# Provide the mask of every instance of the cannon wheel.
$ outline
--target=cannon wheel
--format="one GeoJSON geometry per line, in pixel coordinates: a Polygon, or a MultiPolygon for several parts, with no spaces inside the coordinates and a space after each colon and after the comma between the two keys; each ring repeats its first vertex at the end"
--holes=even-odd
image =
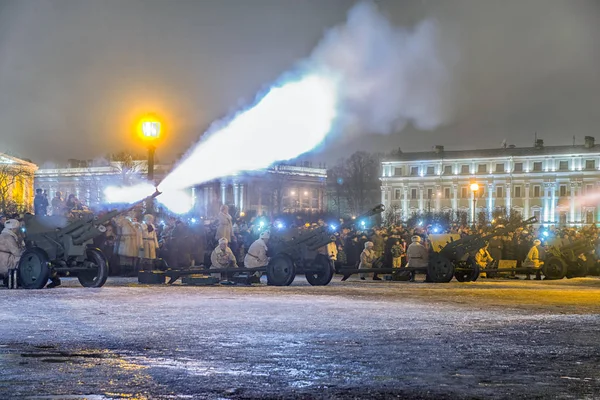
{"type": "Polygon", "coordinates": [[[444,257],[436,253],[435,253],[430,256],[429,261],[429,265],[427,271],[427,276],[432,282],[441,283],[446,283],[451,281],[454,275],[455,270],[454,266],[451,261],[444,257]]]}
{"type": "Polygon", "coordinates": [[[267,272],[268,284],[274,286],[289,286],[295,278],[295,266],[290,257],[284,254],[279,254],[272,258],[267,266],[267,272]]]}
{"type": "Polygon", "coordinates": [[[545,277],[549,279],[563,279],[567,272],[567,266],[565,262],[561,259],[557,257],[550,257],[544,264],[542,267],[542,271],[545,277]]]}
{"type": "Polygon", "coordinates": [[[480,274],[480,268],[479,266],[473,257],[469,257],[464,263],[461,263],[461,268],[465,270],[456,271],[454,275],[457,281],[462,282],[473,282],[477,280],[480,274]]]}
{"type": "Polygon", "coordinates": [[[585,277],[587,274],[587,267],[584,262],[580,261],[582,260],[577,260],[577,261],[568,266],[566,276],[568,279],[580,277],[585,277]]]}
{"type": "Polygon", "coordinates": [[[86,250],[86,261],[87,261],[96,265],[98,269],[78,273],[77,277],[81,285],[85,287],[96,288],[102,287],[105,283],[107,279],[109,269],[107,260],[103,253],[99,249],[91,248],[86,250]]]}
{"type": "Polygon", "coordinates": [[[312,268],[321,270],[318,272],[307,272],[305,275],[307,280],[311,285],[316,286],[324,286],[329,284],[333,277],[335,272],[331,262],[326,255],[318,254],[310,267],[312,268]]]}
{"type": "Polygon", "coordinates": [[[20,286],[27,289],[42,289],[48,281],[50,274],[50,261],[48,256],[44,250],[33,246],[32,248],[26,249],[19,261],[18,276],[20,286]]]}

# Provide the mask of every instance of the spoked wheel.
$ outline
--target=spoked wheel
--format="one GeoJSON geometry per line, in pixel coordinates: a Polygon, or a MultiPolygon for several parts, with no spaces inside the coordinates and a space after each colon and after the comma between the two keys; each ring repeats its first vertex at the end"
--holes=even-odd
{"type": "Polygon", "coordinates": [[[473,257],[469,257],[466,261],[459,263],[459,270],[456,270],[454,276],[458,282],[469,282],[476,281],[480,274],[480,268],[479,266],[473,257]]]}
{"type": "Polygon", "coordinates": [[[19,262],[18,275],[20,286],[27,289],[42,289],[48,281],[50,273],[50,268],[49,257],[42,249],[33,247],[25,250],[19,262]]]}
{"type": "Polygon", "coordinates": [[[99,249],[86,249],[86,258],[85,262],[91,270],[78,273],[77,278],[83,287],[98,288],[103,286],[107,280],[109,268],[107,259],[99,249]]]}
{"type": "Polygon", "coordinates": [[[295,265],[289,256],[280,253],[271,259],[267,267],[267,272],[268,284],[274,286],[289,286],[293,281],[295,277],[295,265]]]}
{"type": "Polygon", "coordinates": [[[323,286],[329,284],[334,275],[334,268],[331,261],[324,255],[320,254],[316,256],[316,257],[311,266],[311,271],[305,274],[307,280],[311,285],[316,286],[323,286]]]}
{"type": "Polygon", "coordinates": [[[454,266],[451,261],[437,253],[433,253],[430,257],[429,262],[427,273],[428,279],[433,282],[440,283],[444,283],[449,282],[452,280],[455,271],[454,266]]]}
{"type": "Polygon", "coordinates": [[[547,279],[562,279],[566,276],[567,272],[567,266],[565,262],[561,259],[557,257],[550,257],[544,264],[542,267],[542,271],[544,275],[547,279]]]}

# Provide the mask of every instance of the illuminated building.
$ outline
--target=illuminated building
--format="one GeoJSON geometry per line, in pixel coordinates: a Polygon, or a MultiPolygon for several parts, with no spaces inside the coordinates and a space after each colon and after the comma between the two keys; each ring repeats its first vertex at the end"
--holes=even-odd
{"type": "MultiPolygon", "coordinates": [[[[321,212],[326,206],[325,197],[326,169],[312,167],[309,163],[302,166],[286,165],[278,165],[263,171],[245,173],[213,181],[190,189],[194,202],[195,214],[210,217],[216,215],[222,203],[235,206],[238,211],[264,214],[304,211],[305,212],[321,212]]],[[[105,187],[127,185],[144,180],[147,173],[147,160],[136,161],[128,168],[124,168],[121,162],[106,162],[98,164],[85,161],[70,160],[69,167],[53,168],[40,168],[35,175],[36,186],[48,191],[49,200],[60,190],[64,201],[72,193],[85,204],[91,207],[96,207],[104,203],[104,191],[105,187]]],[[[155,180],[160,182],[174,165],[154,165],[155,180]]]]}
{"type": "Polygon", "coordinates": [[[0,153],[0,212],[10,212],[31,211],[33,206],[34,188],[34,174],[38,167],[31,162],[0,153]]]}
{"type": "Polygon", "coordinates": [[[576,225],[600,222],[599,192],[600,186],[600,145],[595,144],[593,137],[585,137],[585,145],[567,146],[544,146],[542,139],[537,141],[534,147],[520,148],[509,146],[504,148],[479,150],[447,151],[441,146],[436,146],[434,151],[426,152],[403,153],[382,163],[381,190],[382,202],[389,208],[393,208],[404,220],[414,213],[431,211],[442,212],[466,212],[469,216],[484,214],[490,220],[495,209],[513,210],[526,218],[535,216],[544,224],[576,225]],[[471,184],[478,184],[478,190],[471,190],[471,184]]]}

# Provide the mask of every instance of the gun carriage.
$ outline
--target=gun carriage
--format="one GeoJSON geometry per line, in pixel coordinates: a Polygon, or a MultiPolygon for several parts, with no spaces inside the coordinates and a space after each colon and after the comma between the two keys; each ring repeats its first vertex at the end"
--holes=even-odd
{"type": "Polygon", "coordinates": [[[429,263],[427,268],[398,268],[342,269],[341,273],[344,275],[343,281],[353,274],[360,273],[403,274],[411,269],[417,272],[422,272],[427,274],[426,281],[439,283],[448,282],[455,278],[460,282],[476,281],[481,271],[475,259],[476,253],[485,246],[487,241],[494,237],[505,235],[519,227],[538,222],[536,218],[532,217],[519,224],[509,225],[505,228],[496,229],[487,235],[476,234],[463,237],[453,234],[430,235],[429,263]]]}
{"type": "MultiPolygon", "coordinates": [[[[257,272],[266,273],[269,286],[289,286],[298,274],[304,274],[308,282],[314,286],[321,286],[329,284],[335,273],[333,264],[328,255],[319,253],[319,249],[335,241],[334,232],[353,225],[355,221],[349,221],[334,229],[329,226],[323,226],[307,231],[272,232],[268,245],[270,260],[267,266],[255,268],[194,269],[184,270],[168,270],[161,273],[171,278],[169,284],[173,283],[182,276],[222,273],[229,274],[252,274],[257,272]]],[[[362,220],[384,212],[384,205],[379,205],[360,216],[356,220],[362,220]]]]}
{"type": "Polygon", "coordinates": [[[547,279],[561,279],[565,277],[570,278],[586,276],[588,274],[587,257],[591,257],[591,253],[593,253],[595,249],[593,242],[588,239],[581,239],[573,242],[566,243],[562,240],[551,243],[547,251],[546,260],[542,268],[542,272],[547,279]]]}
{"type": "MultiPolygon", "coordinates": [[[[98,218],[90,213],[81,215],[74,220],[61,216],[42,216],[26,215],[24,219],[24,229],[26,248],[20,260],[18,268],[18,280],[21,287],[29,289],[42,289],[46,284],[50,276],[57,274],[61,276],[76,276],[83,287],[102,287],[105,283],[108,276],[108,262],[101,250],[93,247],[93,239],[105,233],[106,229],[105,225],[113,218],[123,213],[127,212],[148,199],[145,199],[124,210],[113,210],[98,218]]],[[[149,197],[153,198],[159,195],[158,191],[149,197]]]]}

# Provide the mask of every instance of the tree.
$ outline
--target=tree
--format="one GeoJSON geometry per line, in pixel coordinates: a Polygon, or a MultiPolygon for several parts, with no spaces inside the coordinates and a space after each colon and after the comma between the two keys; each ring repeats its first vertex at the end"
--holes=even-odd
{"type": "Polygon", "coordinates": [[[18,211],[19,206],[23,207],[24,205],[15,200],[16,195],[24,193],[26,181],[33,179],[33,173],[27,167],[12,163],[0,163],[0,210],[3,212],[14,212],[18,211]]]}
{"type": "Polygon", "coordinates": [[[113,167],[117,169],[122,178],[123,185],[130,185],[133,177],[141,173],[148,166],[143,162],[146,158],[142,155],[138,154],[133,154],[127,151],[122,151],[111,154],[107,157],[113,167]]]}
{"type": "MultiPolygon", "coordinates": [[[[332,176],[335,176],[335,185],[340,185],[340,188],[330,187],[330,191],[338,191],[341,200],[342,196],[347,203],[349,211],[354,214],[359,214],[363,212],[368,208],[377,203],[380,196],[380,185],[379,181],[380,171],[380,161],[381,155],[368,153],[363,151],[360,151],[353,154],[347,159],[343,159],[335,166],[330,171],[332,176]]],[[[330,180],[330,186],[334,184],[330,180]]]]}

